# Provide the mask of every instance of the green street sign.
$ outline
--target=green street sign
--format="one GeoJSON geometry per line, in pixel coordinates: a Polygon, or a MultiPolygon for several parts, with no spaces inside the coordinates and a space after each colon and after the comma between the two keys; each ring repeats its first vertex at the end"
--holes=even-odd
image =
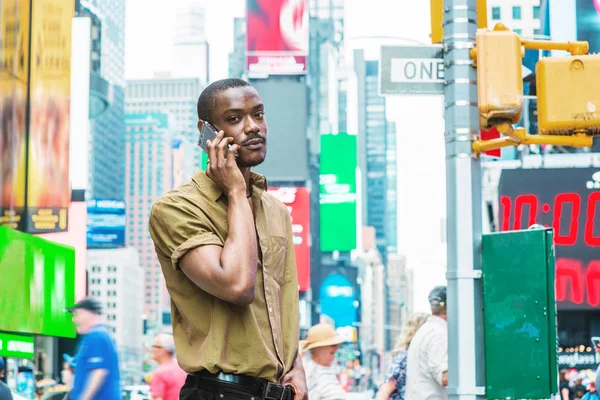
{"type": "Polygon", "coordinates": [[[24,336],[4,333],[0,333],[0,356],[25,359],[34,359],[34,338],[30,336],[24,336]]]}

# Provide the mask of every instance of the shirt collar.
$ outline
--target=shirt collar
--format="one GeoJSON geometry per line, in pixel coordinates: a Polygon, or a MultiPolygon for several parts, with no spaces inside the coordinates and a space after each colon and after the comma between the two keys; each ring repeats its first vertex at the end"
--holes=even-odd
{"type": "MultiPolygon", "coordinates": [[[[217,201],[223,194],[222,189],[211,179],[207,176],[205,172],[201,170],[197,170],[192,179],[201,191],[213,201],[217,201]]],[[[250,176],[250,183],[252,187],[253,195],[256,194],[259,196],[268,189],[268,184],[266,178],[262,175],[251,171],[250,176]]]]}

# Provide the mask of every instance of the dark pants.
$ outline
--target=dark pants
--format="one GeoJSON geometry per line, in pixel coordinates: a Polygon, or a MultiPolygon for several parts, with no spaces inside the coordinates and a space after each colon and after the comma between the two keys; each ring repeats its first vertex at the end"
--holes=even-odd
{"type": "MultiPolygon", "coordinates": [[[[189,374],[180,392],[180,400],[219,400],[223,399],[230,400],[261,400],[268,399],[263,395],[263,390],[255,387],[243,386],[236,384],[208,379],[189,374]]],[[[288,387],[284,396],[281,400],[293,400],[292,391],[288,387]]]]}

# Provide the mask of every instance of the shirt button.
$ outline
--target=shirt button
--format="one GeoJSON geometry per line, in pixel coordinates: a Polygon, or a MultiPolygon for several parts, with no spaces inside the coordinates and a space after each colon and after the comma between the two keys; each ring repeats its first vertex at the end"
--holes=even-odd
{"type": "Polygon", "coordinates": [[[270,313],[272,313],[272,307],[268,307],[269,314],[270,313]]]}

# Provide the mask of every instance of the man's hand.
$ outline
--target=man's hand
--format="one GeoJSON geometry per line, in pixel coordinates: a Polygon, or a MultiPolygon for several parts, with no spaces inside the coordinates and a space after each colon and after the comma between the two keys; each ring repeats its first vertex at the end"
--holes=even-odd
{"type": "Polygon", "coordinates": [[[280,384],[284,386],[289,386],[293,388],[295,394],[294,396],[294,400],[308,400],[308,392],[305,373],[300,357],[298,357],[295,362],[293,367],[281,380],[280,384]]]}
{"type": "Polygon", "coordinates": [[[246,194],[246,184],[243,176],[236,162],[235,154],[240,148],[238,144],[234,144],[228,149],[228,145],[233,142],[233,138],[229,137],[224,137],[224,132],[220,131],[213,141],[208,141],[207,145],[209,162],[206,171],[207,176],[213,180],[223,191],[227,195],[233,192],[240,191],[246,194]]]}

